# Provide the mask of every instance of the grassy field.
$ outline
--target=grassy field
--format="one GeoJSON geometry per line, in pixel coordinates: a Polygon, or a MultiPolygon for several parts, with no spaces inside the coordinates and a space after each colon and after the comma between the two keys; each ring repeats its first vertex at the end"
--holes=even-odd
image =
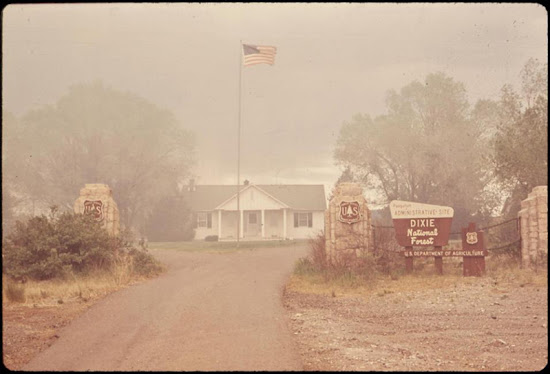
{"type": "Polygon", "coordinates": [[[225,252],[246,249],[250,250],[254,249],[271,247],[292,246],[308,243],[306,239],[302,240],[276,240],[254,241],[240,241],[238,247],[236,241],[221,241],[213,242],[201,241],[175,242],[151,242],[147,245],[149,249],[164,249],[182,251],[193,251],[216,252],[225,252]]]}

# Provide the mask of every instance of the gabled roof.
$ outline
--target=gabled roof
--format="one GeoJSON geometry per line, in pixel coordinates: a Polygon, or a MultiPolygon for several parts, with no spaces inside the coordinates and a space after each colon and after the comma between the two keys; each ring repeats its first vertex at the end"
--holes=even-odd
{"type": "MultiPolygon", "coordinates": [[[[277,203],[281,205],[281,208],[290,208],[288,205],[278,199],[256,185],[249,184],[249,185],[243,187],[240,191],[242,197],[246,196],[245,192],[249,189],[255,189],[259,191],[263,194],[269,197],[275,201],[277,203]]],[[[228,199],[216,207],[216,209],[223,209],[223,207],[232,201],[236,201],[237,197],[237,193],[235,193],[228,199]]]]}
{"type": "MultiPolygon", "coordinates": [[[[256,187],[286,205],[291,209],[300,210],[318,211],[326,209],[326,199],[323,185],[251,185],[247,186],[241,185],[240,191],[251,187],[256,187]]],[[[186,186],[181,194],[182,198],[187,202],[192,210],[197,211],[209,211],[214,210],[220,205],[235,196],[237,192],[237,185],[195,185],[193,191],[188,191],[186,186]]]]}

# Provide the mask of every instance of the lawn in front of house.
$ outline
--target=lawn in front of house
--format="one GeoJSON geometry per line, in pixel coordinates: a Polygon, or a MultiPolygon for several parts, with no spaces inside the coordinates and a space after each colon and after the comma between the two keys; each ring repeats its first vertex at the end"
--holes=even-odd
{"type": "Polygon", "coordinates": [[[148,242],[148,249],[165,249],[181,251],[203,251],[208,252],[212,251],[217,252],[222,252],[240,250],[245,249],[250,250],[264,248],[287,246],[294,246],[303,244],[307,242],[307,239],[295,239],[291,240],[269,240],[251,241],[247,240],[239,242],[237,247],[237,241],[213,241],[211,242],[198,240],[196,241],[174,242],[148,242]]]}

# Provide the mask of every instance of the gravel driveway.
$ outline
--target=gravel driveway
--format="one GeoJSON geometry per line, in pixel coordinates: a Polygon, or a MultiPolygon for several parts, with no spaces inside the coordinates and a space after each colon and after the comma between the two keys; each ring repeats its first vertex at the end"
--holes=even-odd
{"type": "Polygon", "coordinates": [[[123,290],[108,296],[62,330],[56,343],[33,359],[23,370],[58,371],[127,371],[221,371],[302,370],[302,363],[289,331],[281,299],[283,286],[297,259],[306,253],[306,245],[297,245],[222,253],[179,252],[171,250],[151,250],[153,254],[168,266],[168,271],[158,278],[123,290]]]}

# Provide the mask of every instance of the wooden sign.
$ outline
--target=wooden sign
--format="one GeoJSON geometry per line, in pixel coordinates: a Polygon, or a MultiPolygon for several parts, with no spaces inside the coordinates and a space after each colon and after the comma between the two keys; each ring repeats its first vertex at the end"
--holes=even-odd
{"type": "Polygon", "coordinates": [[[454,211],[452,207],[425,204],[395,200],[390,203],[390,211],[394,225],[396,238],[399,245],[406,247],[419,246],[434,246],[438,247],[447,245],[449,238],[454,211]]]}
{"type": "Polygon", "coordinates": [[[445,250],[441,249],[413,250],[411,249],[403,251],[403,255],[406,257],[468,257],[474,257],[485,256],[485,252],[482,250],[445,250]]]}

